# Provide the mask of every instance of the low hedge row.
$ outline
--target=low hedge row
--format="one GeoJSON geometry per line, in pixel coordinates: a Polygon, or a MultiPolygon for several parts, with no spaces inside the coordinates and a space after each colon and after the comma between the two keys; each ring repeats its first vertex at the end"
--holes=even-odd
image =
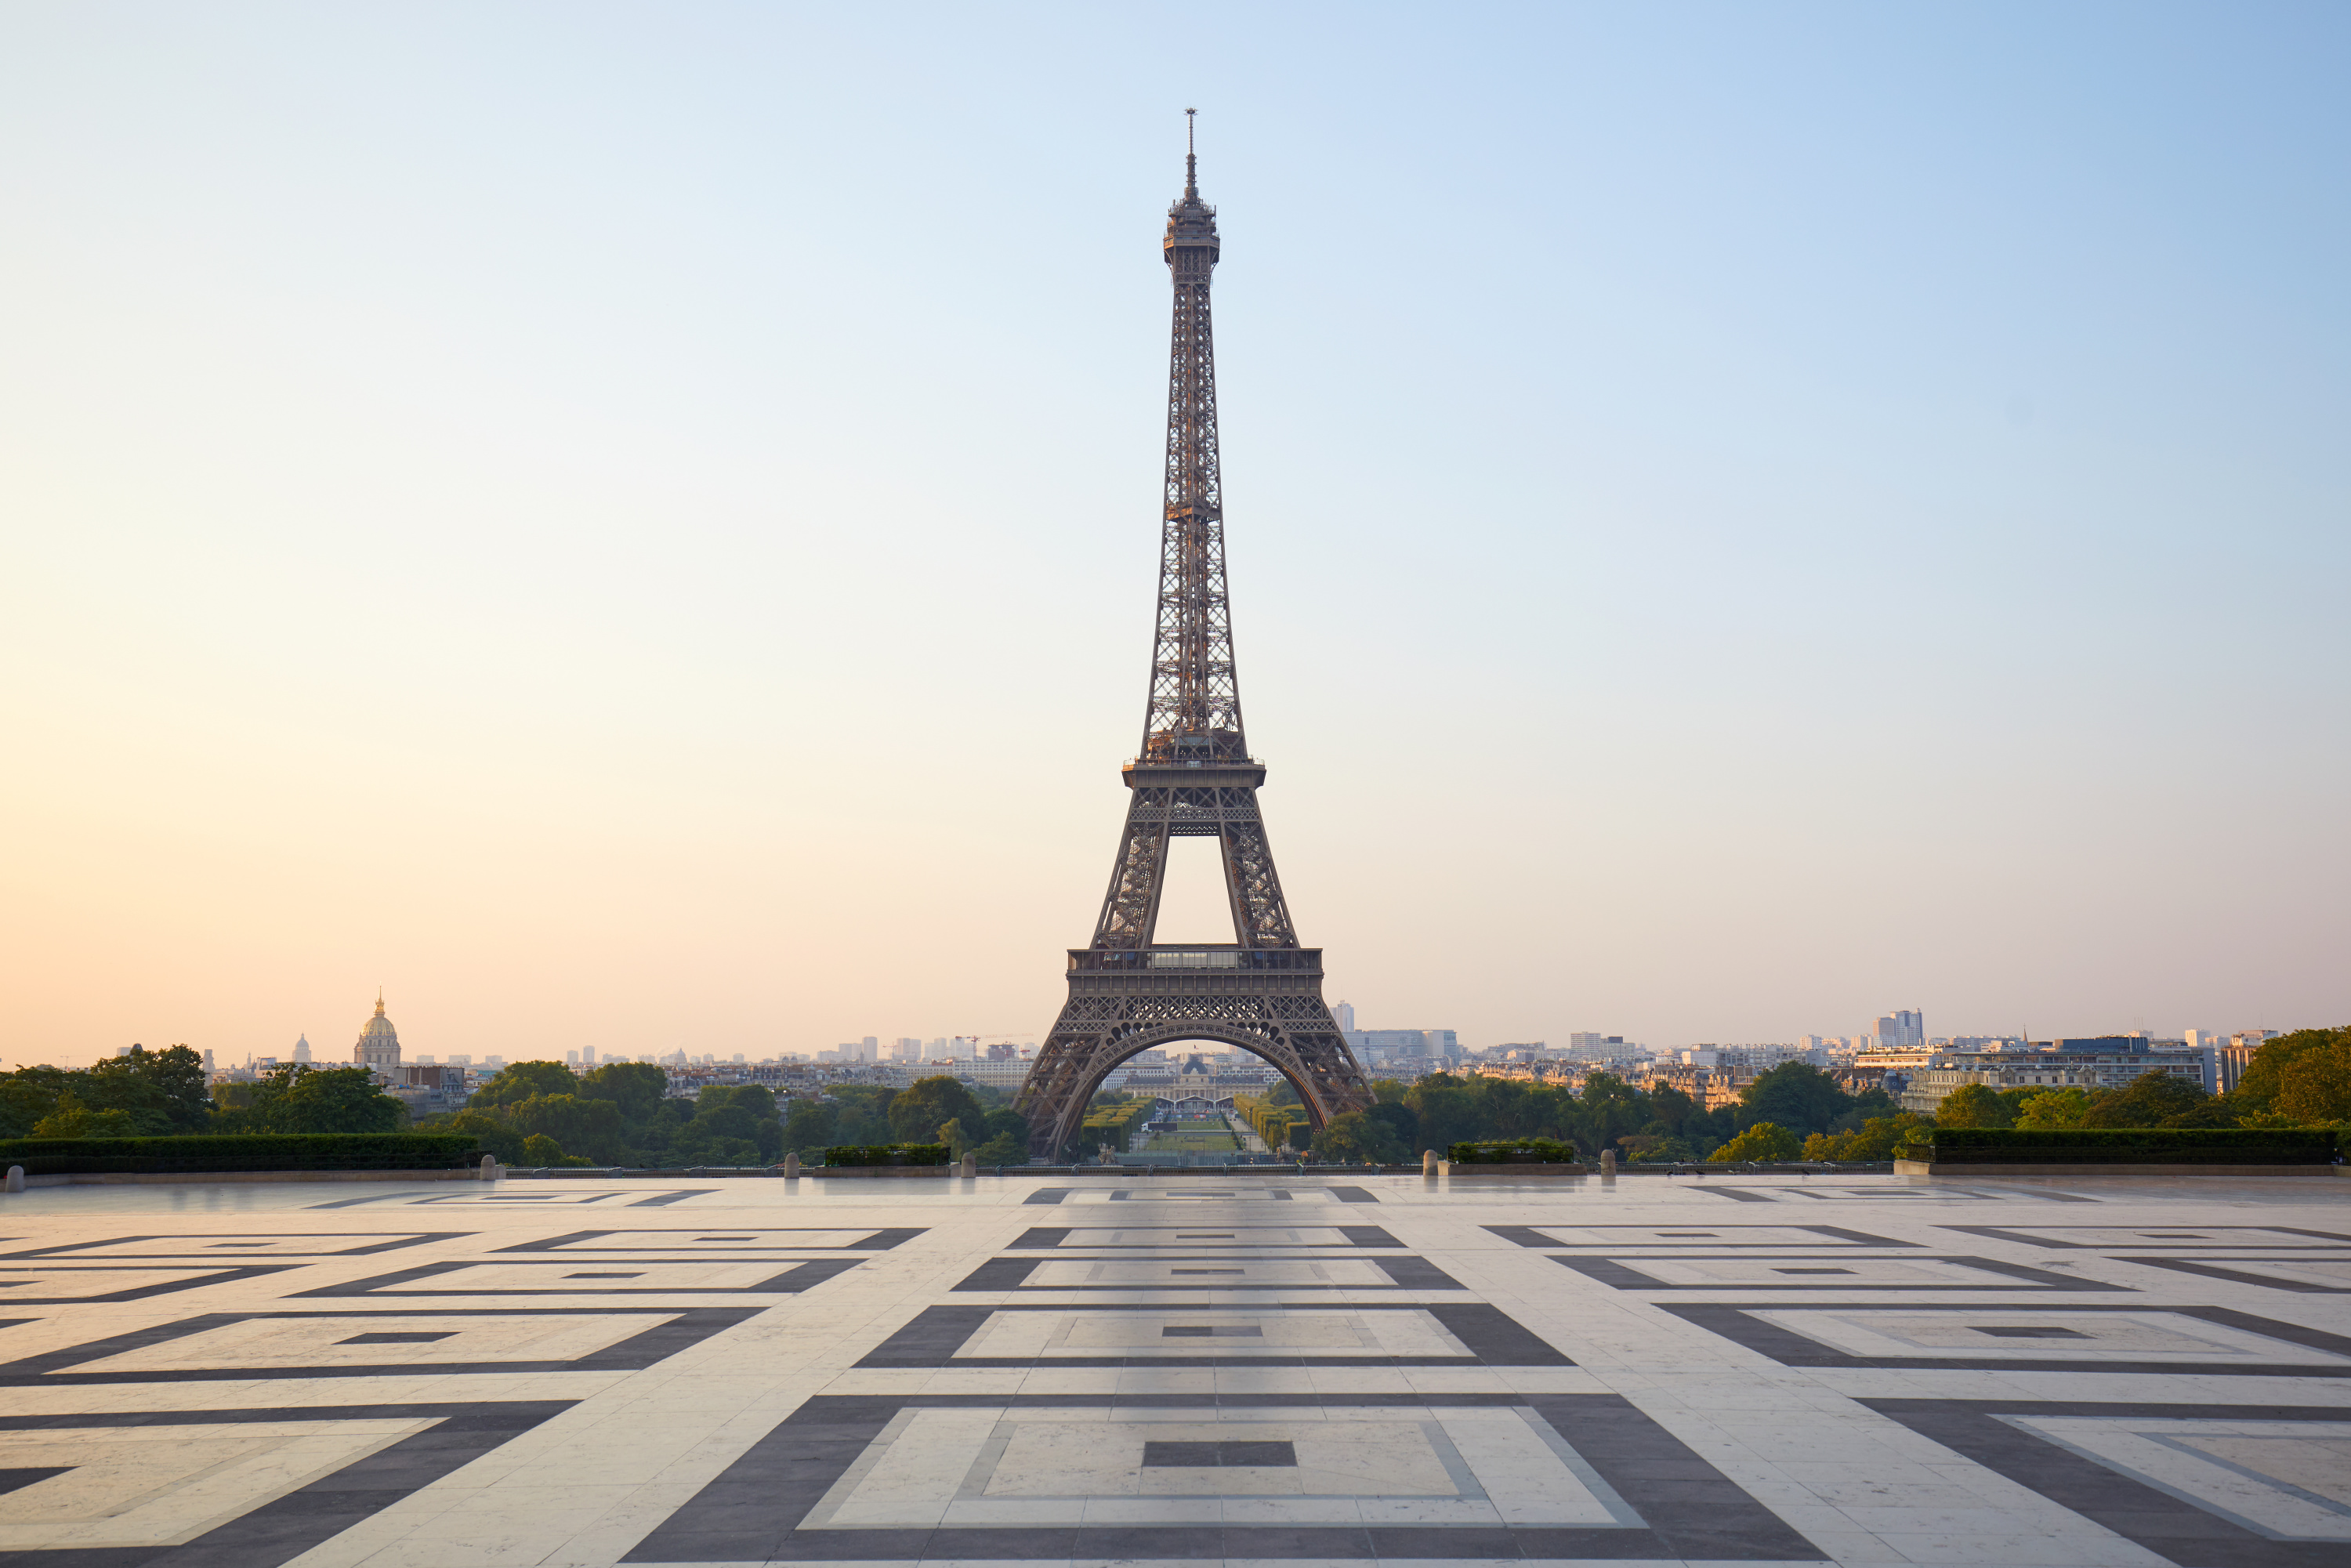
{"type": "Polygon", "coordinates": [[[2327,1129],[2161,1128],[2035,1130],[1974,1128],[1937,1128],[1928,1143],[1907,1145],[1901,1154],[1944,1163],[2324,1165],[2335,1162],[2337,1134],[2327,1129]]]}
{"type": "Polygon", "coordinates": [[[470,1134],[195,1134],[123,1138],[29,1138],[0,1140],[0,1166],[21,1166],[29,1176],[88,1174],[163,1174],[220,1172],[456,1169],[478,1162],[478,1141],[470,1134]]]}
{"type": "Polygon", "coordinates": [[[901,1145],[834,1146],[824,1150],[824,1165],[831,1166],[944,1166],[950,1163],[951,1152],[948,1145],[938,1144],[908,1144],[901,1145]]]}
{"type": "Polygon", "coordinates": [[[1450,1145],[1447,1157],[1448,1162],[1458,1164],[1513,1163],[1575,1164],[1581,1158],[1574,1145],[1549,1139],[1533,1138],[1512,1141],[1465,1142],[1450,1145]]]}

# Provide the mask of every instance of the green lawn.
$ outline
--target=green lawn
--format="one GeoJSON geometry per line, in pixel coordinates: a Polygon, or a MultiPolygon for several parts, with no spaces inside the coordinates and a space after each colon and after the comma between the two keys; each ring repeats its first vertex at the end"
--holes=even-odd
{"type": "Polygon", "coordinates": [[[1220,1153],[1236,1151],[1241,1146],[1222,1121],[1206,1122],[1195,1120],[1180,1124],[1176,1131],[1153,1133],[1146,1145],[1146,1150],[1184,1153],[1220,1153]]]}

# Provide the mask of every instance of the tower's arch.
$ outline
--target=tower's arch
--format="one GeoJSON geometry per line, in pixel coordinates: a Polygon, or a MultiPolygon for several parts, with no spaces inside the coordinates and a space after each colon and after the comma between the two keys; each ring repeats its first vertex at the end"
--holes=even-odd
{"type": "MultiPolygon", "coordinates": [[[[1313,1129],[1320,1132],[1329,1116],[1318,1104],[1308,1076],[1293,1062],[1285,1062],[1282,1047],[1249,1030],[1212,1021],[1142,1026],[1098,1048],[1076,1079],[1068,1107],[1054,1107],[1063,1113],[1055,1119],[1067,1126],[1056,1128],[1055,1154],[1067,1147],[1082,1122],[1085,1110],[1110,1073],[1141,1052],[1186,1041],[1198,1040],[1229,1046],[1262,1060],[1278,1072],[1297,1093],[1313,1129]]],[[[1032,1148],[1037,1145],[1032,1122],[1032,1148]]]]}

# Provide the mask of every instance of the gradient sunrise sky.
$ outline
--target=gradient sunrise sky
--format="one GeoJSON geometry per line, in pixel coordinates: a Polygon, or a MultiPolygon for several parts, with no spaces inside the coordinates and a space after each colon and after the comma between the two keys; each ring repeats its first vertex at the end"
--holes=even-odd
{"type": "MultiPolygon", "coordinates": [[[[1932,1033],[2339,1025],[2351,1018],[2350,429],[2351,12],[2338,5],[1198,5],[1155,7],[16,3],[0,23],[0,1059],[81,1064],[128,1042],[343,1055],[381,986],[412,1053],[806,1052],[866,1035],[1042,1034],[1101,900],[1142,712],[1154,580],[1168,292],[1157,243],[1192,104],[1226,247],[1217,286],[1234,605],[1249,731],[1292,910],[1366,1027],[1454,1027],[1473,1045],[1601,1030],[1661,1045],[1856,1032],[1889,1008],[1922,1008],[1932,1033]]],[[[1164,936],[1208,937],[1217,909],[1193,863],[1164,936]]]]}

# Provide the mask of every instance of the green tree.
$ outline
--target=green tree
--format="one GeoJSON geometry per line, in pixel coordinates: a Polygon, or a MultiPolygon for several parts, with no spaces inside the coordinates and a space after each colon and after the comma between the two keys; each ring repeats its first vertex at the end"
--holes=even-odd
{"type": "Polygon", "coordinates": [[[216,1120],[221,1131],[288,1134],[384,1133],[397,1131],[406,1120],[406,1107],[377,1088],[370,1070],[358,1066],[333,1068],[286,1062],[255,1082],[247,1108],[222,1113],[216,1120]]]}
{"type": "Polygon", "coordinates": [[[2092,1128],[2154,1127],[2167,1124],[2193,1125],[2198,1113],[2209,1109],[2212,1114],[2225,1114],[2221,1108],[2210,1105],[2211,1098],[2199,1085],[2164,1071],[2145,1071],[2116,1089],[2095,1095],[2081,1124],[2092,1128]]]}
{"type": "Polygon", "coordinates": [[[1794,1134],[1769,1122],[1758,1122],[1713,1152],[1708,1158],[1714,1163],[1792,1160],[1798,1157],[1801,1145],[1794,1134]]]}
{"type": "Polygon", "coordinates": [[[1683,1124],[1699,1110],[1695,1097],[1668,1084],[1658,1084],[1651,1089],[1648,1095],[1655,1122],[1667,1133],[1677,1132],[1683,1124]]]}
{"type": "Polygon", "coordinates": [[[1741,1091],[1740,1124],[1750,1127],[1767,1122],[1799,1134],[1828,1131],[1837,1117],[1853,1107],[1854,1101],[1827,1071],[1802,1062],[1790,1061],[1760,1074],[1741,1091]]]}
{"type": "Polygon", "coordinates": [[[214,1108],[198,1054],[183,1044],[154,1051],[136,1044],[124,1055],[104,1059],[88,1070],[69,1071],[44,1065],[25,1067],[0,1075],[0,1136],[30,1136],[40,1124],[102,1129],[71,1134],[44,1134],[39,1135],[126,1136],[206,1132],[214,1108]]]}
{"type": "Polygon", "coordinates": [[[610,1166],[626,1163],[630,1156],[626,1128],[616,1103],[565,1093],[535,1095],[508,1105],[495,1114],[525,1137],[542,1136],[553,1139],[567,1150],[590,1157],[595,1163],[610,1166]]]}
{"type": "Polygon", "coordinates": [[[1833,1122],[1829,1130],[1833,1133],[1846,1133],[1857,1130],[1872,1118],[1889,1117],[1899,1113],[1899,1105],[1879,1086],[1874,1084],[1853,1095],[1850,1106],[1833,1122]]]}
{"type": "Polygon", "coordinates": [[[1397,1145],[1406,1151],[1406,1157],[1420,1149],[1418,1116],[1411,1107],[1398,1101],[1382,1101],[1375,1103],[1365,1114],[1375,1120],[1385,1123],[1393,1131],[1397,1145]]]}
{"type": "Polygon", "coordinates": [[[1364,1162],[1383,1164],[1404,1163],[1413,1155],[1390,1124],[1364,1112],[1348,1112],[1332,1118],[1322,1130],[1312,1136],[1312,1151],[1319,1160],[1334,1163],[1364,1162]]]}
{"type": "Polygon", "coordinates": [[[972,1129],[983,1126],[987,1112],[965,1085],[952,1076],[941,1074],[922,1078],[890,1100],[887,1115],[894,1142],[923,1143],[936,1141],[938,1127],[953,1119],[972,1129]]]}
{"type": "Polygon", "coordinates": [[[161,1122],[156,1132],[201,1133],[208,1129],[213,1113],[210,1086],[199,1053],[182,1043],[154,1052],[134,1044],[127,1054],[98,1061],[83,1076],[87,1084],[78,1096],[93,1106],[130,1111],[151,1122],[161,1122]]]}
{"type": "Polygon", "coordinates": [[[558,1140],[544,1134],[533,1134],[523,1140],[521,1165],[529,1168],[579,1166],[590,1166],[590,1160],[568,1155],[558,1140]]]}
{"type": "Polygon", "coordinates": [[[2030,1096],[2020,1109],[2015,1124],[2020,1129],[2040,1131],[2069,1130],[2082,1126],[2090,1107],[2091,1098],[2088,1092],[2079,1088],[2051,1089],[2030,1096]]]}
{"type": "Polygon", "coordinates": [[[580,1076],[576,1092],[580,1097],[609,1100],[619,1105],[624,1124],[633,1129],[655,1120],[668,1091],[666,1074],[658,1067],[649,1063],[607,1062],[580,1076]]]}
{"type": "Polygon", "coordinates": [[[2325,1044],[2303,1051],[2283,1064],[2277,1075],[2278,1086],[2270,1108],[2304,1124],[2329,1124],[2351,1120],[2351,1029],[2304,1033],[2325,1033],[2337,1037],[2325,1044]]]}
{"type": "Polygon", "coordinates": [[[525,1136],[494,1114],[467,1109],[433,1116],[416,1124],[415,1131],[474,1135],[482,1152],[492,1155],[503,1165],[525,1165],[525,1136]]]}
{"type": "Polygon", "coordinates": [[[2239,1115],[2272,1110],[2283,1089],[2288,1070],[2305,1056],[2316,1052],[2329,1052],[2351,1043],[2351,1024],[2335,1029],[2317,1028],[2292,1031],[2264,1042],[2255,1051],[2231,1099],[2239,1115]]]}
{"type": "Polygon", "coordinates": [[[580,1079],[563,1063],[542,1061],[510,1063],[468,1099],[468,1107],[476,1110],[496,1110],[537,1096],[578,1095],[581,1087],[580,1079]]]}
{"type": "Polygon", "coordinates": [[[153,1130],[132,1113],[120,1108],[98,1109],[87,1105],[69,1089],[59,1095],[53,1110],[32,1126],[29,1135],[38,1138],[93,1138],[150,1136],[153,1130]]]}
{"type": "Polygon", "coordinates": [[[816,1100],[799,1100],[794,1102],[783,1124],[783,1147],[806,1156],[814,1151],[845,1141],[836,1139],[836,1113],[833,1105],[816,1100]]]}
{"type": "Polygon", "coordinates": [[[991,1109],[987,1112],[981,1132],[982,1139],[973,1152],[978,1163],[985,1166],[1018,1166],[1026,1164],[1029,1157],[1029,1127],[1026,1119],[1008,1109],[991,1109]]]}
{"type": "Polygon", "coordinates": [[[1433,1073],[1420,1078],[1406,1093],[1404,1103],[1416,1112],[1421,1141],[1427,1146],[1445,1150],[1454,1143],[1474,1140],[1486,1133],[1477,1103],[1459,1079],[1445,1073],[1433,1073]]]}
{"type": "Polygon", "coordinates": [[[33,1127],[56,1111],[77,1074],[49,1066],[26,1066],[0,1075],[0,1135],[17,1137],[30,1135],[33,1127]]]}
{"type": "Polygon", "coordinates": [[[771,1092],[759,1085],[706,1087],[694,1103],[694,1114],[674,1141],[677,1154],[694,1163],[743,1166],[768,1163],[780,1156],[786,1139],[771,1092]]]}
{"type": "Polygon", "coordinates": [[[1954,1128],[2007,1128],[2015,1124],[2017,1111],[2001,1094],[1984,1084],[1970,1083],[1953,1092],[1936,1108],[1937,1125],[1954,1128]]]}
{"type": "Polygon", "coordinates": [[[899,1140],[889,1120],[889,1111],[896,1093],[885,1085],[838,1084],[829,1090],[837,1108],[837,1142],[843,1145],[880,1145],[898,1141],[929,1142],[932,1138],[927,1128],[919,1139],[899,1140]]]}
{"type": "Polygon", "coordinates": [[[1862,1128],[1844,1134],[1817,1134],[1804,1142],[1802,1158],[1868,1162],[1892,1159],[1897,1146],[1913,1132],[1930,1132],[1936,1124],[1933,1119],[1910,1113],[1898,1113],[1892,1116],[1869,1119],[1862,1128]]]}
{"type": "Polygon", "coordinates": [[[1583,1095],[1575,1104],[1572,1137],[1580,1149],[1596,1154],[1627,1133],[1636,1133],[1656,1118],[1649,1098],[1613,1073],[1595,1072],[1587,1077],[1583,1095]]]}

